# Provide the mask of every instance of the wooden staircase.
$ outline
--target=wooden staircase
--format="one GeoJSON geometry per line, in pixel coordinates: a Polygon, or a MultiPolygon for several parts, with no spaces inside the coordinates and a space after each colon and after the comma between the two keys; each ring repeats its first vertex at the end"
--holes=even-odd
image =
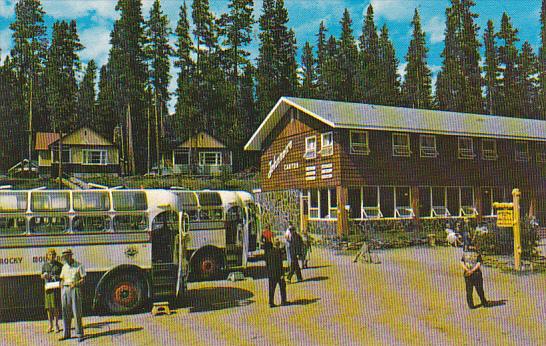
{"type": "Polygon", "coordinates": [[[159,299],[169,296],[171,296],[176,292],[176,288],[178,276],[178,265],[174,263],[154,263],[152,266],[152,284],[153,298],[156,302],[159,299]]]}

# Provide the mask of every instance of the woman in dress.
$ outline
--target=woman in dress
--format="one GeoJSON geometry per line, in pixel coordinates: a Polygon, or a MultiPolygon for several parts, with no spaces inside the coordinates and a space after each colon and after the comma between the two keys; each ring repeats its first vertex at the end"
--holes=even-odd
{"type": "MultiPolygon", "coordinates": [[[[59,322],[61,307],[60,288],[51,288],[45,290],[45,308],[48,314],[49,326],[48,333],[53,332],[53,319],[55,322],[55,331],[60,333],[59,322]]],[[[59,278],[62,268],[62,264],[55,258],[58,258],[54,249],[49,249],[46,254],[46,263],[43,264],[41,277],[46,282],[44,283],[59,282],[60,278],[59,278]]]]}

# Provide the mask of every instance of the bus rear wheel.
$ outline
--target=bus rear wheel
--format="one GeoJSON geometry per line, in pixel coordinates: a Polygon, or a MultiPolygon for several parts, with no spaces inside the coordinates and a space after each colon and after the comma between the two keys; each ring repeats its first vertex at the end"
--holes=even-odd
{"type": "Polygon", "coordinates": [[[142,279],[136,275],[124,274],[115,277],[110,280],[106,288],[105,300],[106,306],[110,312],[117,314],[121,314],[134,312],[141,308],[144,304],[145,298],[145,285],[142,279]]]}
{"type": "Polygon", "coordinates": [[[212,279],[218,277],[221,271],[221,261],[217,255],[211,254],[203,254],[196,260],[195,265],[195,272],[199,279],[212,279]]]}

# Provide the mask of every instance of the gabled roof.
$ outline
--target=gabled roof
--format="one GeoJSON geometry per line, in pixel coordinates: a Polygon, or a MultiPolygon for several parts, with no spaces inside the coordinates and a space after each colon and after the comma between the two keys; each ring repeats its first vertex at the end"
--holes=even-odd
{"type": "Polygon", "coordinates": [[[36,135],[35,150],[49,150],[48,148],[50,144],[51,144],[59,139],[59,135],[58,133],[46,132],[37,132],[36,135]]]}
{"type": "MultiPolygon", "coordinates": [[[[94,146],[114,146],[111,142],[89,128],[83,127],[67,135],[62,138],[62,145],[71,145],[94,146]]],[[[50,146],[58,141],[58,139],[51,143],[50,146]]]]}
{"type": "Polygon", "coordinates": [[[466,136],[542,141],[546,141],[546,121],[540,120],[444,111],[428,110],[333,101],[287,97],[282,97],[277,103],[245,146],[245,150],[261,150],[263,142],[282,118],[289,108],[293,107],[333,128],[375,130],[426,133],[444,135],[466,136]]]}
{"type": "Polygon", "coordinates": [[[176,148],[186,148],[199,149],[204,148],[219,149],[223,149],[227,147],[222,143],[210,135],[205,132],[200,132],[200,133],[190,138],[178,146],[176,148]]]}

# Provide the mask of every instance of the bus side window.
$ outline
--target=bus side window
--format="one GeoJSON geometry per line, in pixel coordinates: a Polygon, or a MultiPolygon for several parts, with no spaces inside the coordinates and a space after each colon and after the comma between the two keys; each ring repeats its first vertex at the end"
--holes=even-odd
{"type": "Polygon", "coordinates": [[[72,222],[72,230],[76,233],[85,233],[89,232],[91,233],[104,232],[108,232],[110,229],[110,218],[107,216],[76,216],[72,222]]]}
{"type": "Polygon", "coordinates": [[[24,217],[17,217],[9,216],[7,217],[0,217],[0,236],[6,236],[21,235],[26,233],[26,221],[24,217]]]}
{"type": "Polygon", "coordinates": [[[118,215],[114,217],[114,230],[117,232],[146,231],[148,227],[148,220],[145,214],[138,214],[136,215],[118,215]]]}
{"type": "Polygon", "coordinates": [[[68,229],[69,223],[68,217],[64,216],[40,216],[38,217],[32,217],[29,225],[30,233],[35,234],[58,234],[65,233],[68,229]]]}

